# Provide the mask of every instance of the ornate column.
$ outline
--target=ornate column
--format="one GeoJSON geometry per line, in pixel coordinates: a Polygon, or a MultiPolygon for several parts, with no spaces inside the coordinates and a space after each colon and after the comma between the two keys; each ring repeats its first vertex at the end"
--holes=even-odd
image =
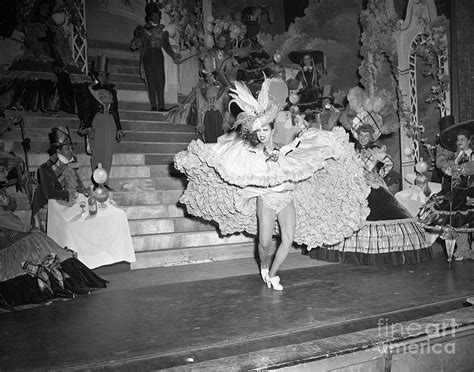
{"type": "MultiPolygon", "coordinates": [[[[396,35],[398,54],[398,67],[399,87],[401,94],[403,105],[409,114],[410,125],[415,128],[420,128],[418,114],[417,89],[416,63],[417,57],[414,51],[418,43],[423,43],[423,25],[420,19],[430,22],[435,19],[437,15],[434,0],[409,0],[406,16],[404,20],[400,22],[400,29],[396,35]]],[[[407,123],[401,122],[400,127],[401,164],[403,188],[408,187],[407,179],[414,178],[415,171],[414,166],[419,160],[419,142],[417,130],[410,137],[405,127],[407,123]]],[[[446,101],[441,110],[443,114],[449,113],[449,101],[446,101]]],[[[439,61],[445,63],[447,61],[439,61]]]]}

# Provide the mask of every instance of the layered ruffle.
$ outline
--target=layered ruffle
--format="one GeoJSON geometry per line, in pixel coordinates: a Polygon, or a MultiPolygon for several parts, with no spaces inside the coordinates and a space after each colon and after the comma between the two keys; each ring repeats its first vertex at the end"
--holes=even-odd
{"type": "Polygon", "coordinates": [[[186,174],[186,157],[188,153],[195,154],[200,160],[219,174],[225,182],[241,187],[250,186],[266,187],[279,185],[285,182],[298,182],[309,178],[316,171],[324,167],[326,160],[331,158],[338,159],[344,156],[351,156],[347,136],[343,130],[331,132],[323,131],[312,128],[305,132],[291,143],[281,148],[278,161],[268,161],[261,148],[255,148],[231,134],[227,135],[216,144],[204,144],[201,140],[192,141],[187,150],[176,154],[175,163],[177,169],[186,174]]]}
{"type": "Polygon", "coordinates": [[[180,201],[187,206],[188,213],[218,223],[221,234],[229,234],[244,231],[253,235],[257,234],[256,199],[261,197],[265,205],[277,211],[282,209],[288,202],[294,201],[297,215],[295,237],[296,242],[312,248],[324,244],[334,244],[351,235],[361,227],[369,213],[367,199],[370,189],[365,182],[361,168],[356,159],[354,151],[343,134],[314,130],[310,130],[290,145],[280,149],[281,156],[277,162],[267,161],[263,153],[250,148],[239,139],[231,136],[223,138],[216,144],[206,144],[196,141],[192,142],[186,151],[179,153],[175,158],[176,168],[187,175],[189,183],[180,201]]]}

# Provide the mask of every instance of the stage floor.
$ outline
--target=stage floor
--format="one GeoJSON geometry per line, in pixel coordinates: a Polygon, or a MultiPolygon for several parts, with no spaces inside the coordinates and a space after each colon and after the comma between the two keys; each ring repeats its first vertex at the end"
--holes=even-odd
{"type": "MultiPolygon", "coordinates": [[[[23,369],[75,369],[150,370],[185,365],[187,357],[199,362],[325,338],[376,327],[381,318],[389,322],[401,322],[462,308],[466,297],[474,295],[474,261],[455,262],[449,270],[443,253],[438,249],[432,261],[415,266],[389,267],[359,267],[335,264],[318,266],[316,261],[307,267],[282,271],[280,275],[285,289],[282,293],[267,289],[258,275],[256,265],[254,274],[199,280],[212,264],[128,272],[103,276],[112,280],[109,288],[89,295],[11,313],[0,313],[0,370],[23,369]],[[184,272],[189,281],[172,283],[166,278],[173,271],[184,272]],[[146,280],[138,282],[133,279],[145,274],[146,280]],[[192,280],[193,270],[196,274],[196,280],[192,280]]],[[[231,275],[239,270],[239,260],[224,263],[234,269],[226,271],[231,275]]]]}

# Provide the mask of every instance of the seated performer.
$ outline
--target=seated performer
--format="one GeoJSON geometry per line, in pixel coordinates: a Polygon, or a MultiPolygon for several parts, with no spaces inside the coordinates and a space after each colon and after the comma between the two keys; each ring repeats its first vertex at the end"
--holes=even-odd
{"type": "MultiPolygon", "coordinates": [[[[237,117],[234,127],[240,129],[240,137],[236,132],[220,137],[216,144],[205,144],[200,141],[192,141],[186,150],[175,155],[175,167],[187,176],[189,182],[180,202],[186,205],[188,213],[209,220],[216,221],[222,234],[230,234],[244,231],[259,236],[259,252],[261,275],[267,286],[277,290],[283,290],[277,274],[291,247],[293,241],[311,248],[325,244],[336,244],[360,228],[368,213],[366,200],[369,190],[364,181],[362,171],[356,159],[354,151],[343,130],[331,132],[310,129],[303,131],[291,142],[280,147],[274,139],[275,120],[286,103],[288,90],[283,79],[265,79],[257,100],[247,87],[237,81],[231,95],[234,101],[243,111],[237,117]],[[273,259],[270,253],[272,238],[275,232],[275,218],[279,222],[281,242],[273,259]]],[[[291,115],[283,121],[283,126],[293,127],[291,115]]]]}
{"type": "MultiPolygon", "coordinates": [[[[113,157],[113,148],[115,141],[120,142],[124,136],[120,121],[118,105],[117,92],[114,85],[108,83],[107,60],[106,56],[100,56],[94,61],[91,73],[95,81],[88,88],[79,111],[79,117],[81,121],[81,126],[80,130],[90,138],[92,151],[91,162],[92,171],[96,169],[99,163],[110,175],[113,157]]],[[[104,185],[109,189],[108,185],[104,185]]]]}
{"type": "Polygon", "coordinates": [[[365,224],[361,229],[339,243],[334,245],[326,245],[309,253],[312,258],[344,263],[350,263],[362,265],[400,265],[408,262],[415,263],[431,258],[432,250],[426,240],[424,230],[387,189],[384,179],[393,167],[393,161],[386,152],[384,147],[380,148],[373,145],[380,133],[377,129],[377,124],[373,121],[361,123],[353,132],[357,141],[356,146],[359,157],[364,167],[364,173],[367,184],[372,188],[368,198],[370,213],[365,224]]]}
{"type": "MultiPolygon", "coordinates": [[[[425,226],[437,228],[441,227],[459,229],[474,229],[474,204],[472,200],[474,196],[474,155],[471,147],[472,141],[472,131],[474,131],[474,120],[447,127],[440,135],[440,144],[450,150],[456,150],[443,161],[439,160],[437,165],[441,166],[442,171],[445,175],[441,192],[432,196],[418,215],[419,219],[425,226]]],[[[462,260],[466,258],[474,259],[474,254],[470,247],[467,231],[460,231],[456,239],[457,248],[453,256],[455,260],[462,260]]]]}
{"type": "Polygon", "coordinates": [[[24,224],[11,212],[0,211],[0,273],[0,308],[12,310],[14,307],[30,303],[39,303],[43,301],[59,297],[73,298],[77,294],[86,294],[94,289],[106,287],[107,283],[75,258],[75,254],[57,245],[52,239],[42,232],[30,232],[29,227],[24,224]]]}
{"type": "Polygon", "coordinates": [[[320,95],[320,84],[321,72],[317,67],[318,64],[323,62],[323,55],[321,51],[315,50],[300,50],[298,51],[294,51],[289,54],[289,58],[291,61],[300,65],[300,70],[296,76],[296,78],[300,83],[301,88],[299,90],[300,100],[299,105],[302,112],[316,108],[317,103],[320,95]]]}
{"type": "Polygon", "coordinates": [[[73,154],[73,146],[68,129],[62,127],[57,128],[53,128],[49,136],[51,146],[48,152],[51,156],[47,162],[41,165],[38,171],[38,180],[39,184],[34,196],[32,210],[32,217],[36,215],[47,203],[49,199],[57,200],[65,203],[72,202],[77,198],[78,194],[83,192],[85,188],[77,172],[77,168],[73,154]]]}

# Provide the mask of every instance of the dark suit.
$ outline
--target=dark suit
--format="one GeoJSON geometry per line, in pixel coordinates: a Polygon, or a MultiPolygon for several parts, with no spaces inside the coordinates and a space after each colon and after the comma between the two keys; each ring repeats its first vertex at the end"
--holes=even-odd
{"type": "MultiPolygon", "coordinates": [[[[32,211],[32,216],[35,216],[47,203],[49,199],[65,201],[69,201],[68,181],[64,173],[68,165],[65,165],[59,162],[57,155],[53,155],[46,163],[42,164],[38,170],[38,180],[39,184],[36,190],[33,202],[32,211]]],[[[67,172],[76,177],[75,181],[76,187],[75,186],[76,191],[82,191],[84,187],[75,170],[71,169],[67,172]]]]}
{"type": "Polygon", "coordinates": [[[164,25],[153,26],[150,22],[143,26],[139,26],[135,29],[134,36],[132,43],[132,49],[136,47],[134,43],[138,41],[142,49],[140,66],[142,78],[144,78],[146,85],[152,110],[163,110],[165,107],[164,95],[165,83],[164,56],[162,50],[163,48],[171,58],[175,59],[176,55],[169,44],[169,36],[168,32],[163,30],[164,25]]]}

